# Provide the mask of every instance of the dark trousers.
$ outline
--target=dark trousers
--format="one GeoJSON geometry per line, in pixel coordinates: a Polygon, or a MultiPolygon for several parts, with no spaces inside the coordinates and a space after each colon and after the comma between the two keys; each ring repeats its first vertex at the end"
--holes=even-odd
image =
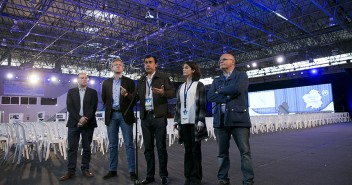
{"type": "Polygon", "coordinates": [[[184,157],[184,175],[186,179],[187,180],[193,183],[200,184],[200,183],[202,179],[202,160],[201,145],[201,141],[195,142],[195,128],[194,124],[181,124],[181,132],[184,143],[185,152],[184,157]]]}
{"type": "Polygon", "coordinates": [[[81,163],[81,170],[84,171],[89,170],[89,165],[91,157],[91,147],[90,147],[92,140],[93,136],[94,128],[93,128],[74,127],[76,128],[68,128],[68,172],[73,172],[74,174],[76,170],[77,156],[78,148],[79,144],[80,136],[82,136],[82,140],[81,140],[83,151],[81,163]]]}
{"type": "Polygon", "coordinates": [[[158,154],[159,166],[159,173],[160,177],[168,177],[167,164],[168,160],[168,156],[166,148],[166,131],[167,121],[166,117],[153,118],[155,116],[151,113],[147,113],[145,120],[141,120],[141,124],[142,130],[145,149],[144,153],[147,164],[147,177],[154,177],[155,173],[155,165],[154,142],[155,138],[158,154]]]}

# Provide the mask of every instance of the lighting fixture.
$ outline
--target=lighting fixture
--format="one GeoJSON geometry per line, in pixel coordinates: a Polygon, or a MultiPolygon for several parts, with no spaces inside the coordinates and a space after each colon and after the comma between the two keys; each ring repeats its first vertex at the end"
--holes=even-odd
{"type": "Polygon", "coordinates": [[[7,39],[5,38],[3,38],[1,43],[1,47],[2,46],[6,47],[7,45],[7,41],[6,43],[7,39]]]}
{"type": "Polygon", "coordinates": [[[14,23],[10,30],[11,33],[16,32],[20,32],[19,26],[18,25],[18,21],[16,20],[14,20],[14,23]]]}
{"type": "Polygon", "coordinates": [[[149,10],[148,10],[145,17],[146,19],[151,18],[149,19],[154,19],[154,17],[150,12],[149,10]]]}

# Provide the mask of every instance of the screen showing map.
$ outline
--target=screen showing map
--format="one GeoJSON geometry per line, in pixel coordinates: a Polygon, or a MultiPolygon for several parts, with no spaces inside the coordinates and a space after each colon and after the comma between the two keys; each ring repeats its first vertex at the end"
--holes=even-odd
{"type": "Polygon", "coordinates": [[[249,92],[249,99],[250,115],[284,114],[300,113],[311,112],[318,112],[323,111],[330,112],[334,112],[334,108],[332,91],[331,84],[319,84],[321,85],[316,85],[297,87],[292,88],[278,89],[267,91],[249,92]]]}

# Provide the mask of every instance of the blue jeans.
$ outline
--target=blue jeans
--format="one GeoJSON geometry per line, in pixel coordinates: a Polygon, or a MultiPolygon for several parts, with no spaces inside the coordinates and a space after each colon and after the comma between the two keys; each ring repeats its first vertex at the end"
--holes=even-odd
{"type": "Polygon", "coordinates": [[[218,173],[218,177],[217,175],[219,181],[229,182],[228,173],[230,166],[229,151],[231,134],[240,152],[241,160],[241,169],[243,176],[243,184],[247,185],[251,185],[255,182],[253,181],[254,177],[254,174],[251,160],[250,143],[249,145],[250,128],[242,127],[224,126],[226,127],[215,128],[215,132],[216,138],[218,145],[218,164],[219,168],[218,173]]]}
{"type": "Polygon", "coordinates": [[[112,118],[110,123],[107,127],[107,131],[108,135],[109,143],[110,156],[109,161],[109,171],[117,171],[118,163],[118,158],[119,136],[119,126],[121,129],[122,133],[126,152],[126,156],[128,164],[128,171],[131,172],[135,172],[135,155],[133,139],[133,124],[129,125],[124,121],[123,116],[121,112],[113,112],[112,114],[112,118]]]}

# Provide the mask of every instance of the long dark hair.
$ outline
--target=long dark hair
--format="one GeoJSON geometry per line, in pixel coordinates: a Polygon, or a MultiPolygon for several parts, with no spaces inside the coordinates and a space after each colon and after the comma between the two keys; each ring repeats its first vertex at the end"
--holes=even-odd
{"type": "Polygon", "coordinates": [[[194,62],[184,62],[182,66],[186,65],[190,66],[191,69],[195,71],[194,72],[192,75],[192,81],[199,81],[199,80],[201,76],[200,68],[199,68],[198,64],[197,64],[194,62]]]}

